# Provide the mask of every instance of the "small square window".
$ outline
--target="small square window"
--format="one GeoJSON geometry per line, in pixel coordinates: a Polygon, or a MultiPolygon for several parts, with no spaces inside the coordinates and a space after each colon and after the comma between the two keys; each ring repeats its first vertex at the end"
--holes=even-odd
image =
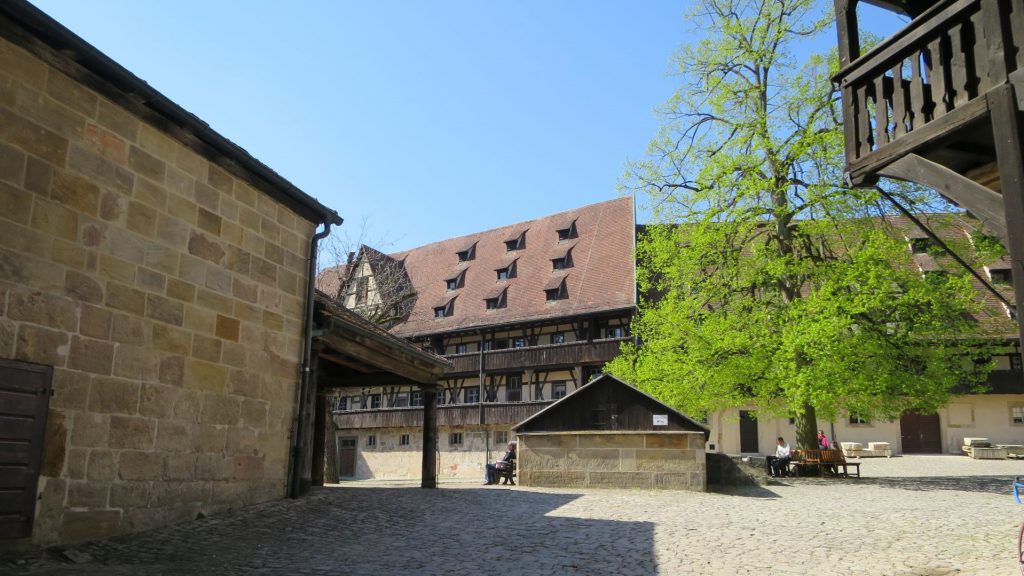
{"type": "Polygon", "coordinates": [[[552,344],[560,344],[565,343],[565,334],[561,332],[558,332],[551,334],[550,339],[552,344]]]}
{"type": "Polygon", "coordinates": [[[447,290],[451,291],[452,290],[456,290],[458,287],[458,279],[448,279],[446,282],[446,286],[447,290]]]}
{"type": "Polygon", "coordinates": [[[400,444],[401,446],[405,446],[409,445],[410,441],[410,437],[409,434],[402,434],[400,437],[400,444]]]}
{"type": "Polygon", "coordinates": [[[546,299],[548,302],[555,301],[562,299],[562,292],[560,288],[554,289],[545,290],[546,299]]]}
{"type": "Polygon", "coordinates": [[[495,431],[495,443],[498,445],[503,445],[508,443],[508,431],[495,431]]]}
{"type": "Polygon", "coordinates": [[[552,383],[552,399],[558,400],[566,395],[566,381],[556,381],[552,383]]]}
{"type": "Polygon", "coordinates": [[[369,397],[370,404],[369,409],[379,409],[381,406],[381,394],[370,394],[369,397]]]}
{"type": "Polygon", "coordinates": [[[486,340],[481,343],[481,349],[484,351],[488,351],[492,350],[493,344],[493,342],[489,340],[486,340]]]}
{"type": "Polygon", "coordinates": [[[1011,406],[1011,420],[1013,424],[1024,424],[1024,406],[1011,406]]]}
{"type": "Polygon", "coordinates": [[[445,307],[436,307],[435,309],[434,307],[434,312],[435,318],[442,318],[446,317],[445,307]]]}
{"type": "Polygon", "coordinates": [[[523,337],[513,338],[513,348],[521,348],[527,346],[527,339],[523,337]]]}
{"type": "Polygon", "coordinates": [[[468,345],[465,343],[455,344],[455,354],[464,354],[468,352],[468,345]]]}
{"type": "Polygon", "coordinates": [[[487,310],[495,310],[503,307],[503,297],[496,297],[492,298],[485,299],[485,306],[487,310]]]}
{"type": "Polygon", "coordinates": [[[508,348],[508,340],[504,338],[498,339],[493,340],[492,348],[495,350],[500,350],[508,348]]]}
{"type": "Polygon", "coordinates": [[[374,435],[369,435],[368,437],[367,435],[366,445],[369,446],[376,446],[376,436],[374,435]]]}
{"type": "Polygon", "coordinates": [[[565,269],[566,260],[567,259],[563,258],[552,259],[553,270],[559,271],[565,269]]]}
{"type": "Polygon", "coordinates": [[[522,400],[522,375],[510,375],[507,377],[506,388],[506,402],[518,402],[522,400]]]}
{"type": "Polygon", "coordinates": [[[567,241],[570,237],[570,229],[562,229],[557,231],[558,239],[560,241],[567,241]]]}
{"type": "Polygon", "coordinates": [[[1012,271],[1009,269],[989,269],[989,274],[993,283],[1007,285],[1012,284],[1012,271]]]}
{"type": "Polygon", "coordinates": [[[475,243],[464,250],[457,252],[458,262],[464,262],[472,260],[475,258],[475,248],[476,244],[475,243]]]}
{"type": "Polygon", "coordinates": [[[463,436],[461,432],[453,432],[449,434],[449,445],[463,445],[463,436]]]}
{"type": "Polygon", "coordinates": [[[851,413],[849,416],[849,423],[853,425],[865,425],[870,423],[867,418],[859,414],[851,413]]]}
{"type": "Polygon", "coordinates": [[[349,408],[349,400],[347,396],[343,396],[338,399],[337,408],[335,408],[339,411],[347,411],[349,408]]]}
{"type": "MultiPolygon", "coordinates": [[[[410,391],[409,404],[411,406],[423,406],[423,399],[422,392],[418,391],[410,391]]],[[[440,398],[440,393],[438,395],[440,398]]]]}
{"type": "Polygon", "coordinates": [[[613,326],[605,329],[605,338],[621,338],[625,335],[623,326],[613,326]]]}
{"type": "Polygon", "coordinates": [[[440,388],[437,393],[436,400],[436,404],[440,406],[441,405],[445,405],[447,402],[447,398],[448,394],[446,390],[440,388]]]}
{"type": "Polygon", "coordinates": [[[466,387],[463,392],[465,403],[479,403],[479,387],[466,387]]]}

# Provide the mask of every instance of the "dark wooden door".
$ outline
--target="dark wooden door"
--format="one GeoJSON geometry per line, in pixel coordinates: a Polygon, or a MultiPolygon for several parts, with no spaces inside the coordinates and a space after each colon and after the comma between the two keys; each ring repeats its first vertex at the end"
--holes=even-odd
{"type": "Polygon", "coordinates": [[[0,359],[0,539],[24,538],[31,535],[36,501],[36,492],[41,466],[52,371],[50,367],[0,359]]]}
{"type": "Polygon", "coordinates": [[[753,417],[753,413],[749,411],[740,411],[740,449],[741,453],[759,453],[758,438],[758,427],[756,419],[753,417]]]}
{"type": "Polygon", "coordinates": [[[343,437],[338,439],[338,472],[339,478],[351,478],[355,476],[356,466],[356,445],[357,439],[354,437],[343,437]]]}
{"type": "Polygon", "coordinates": [[[917,412],[907,412],[901,418],[900,423],[902,447],[902,452],[906,454],[933,453],[941,453],[941,447],[939,417],[937,414],[921,414],[917,412]]]}

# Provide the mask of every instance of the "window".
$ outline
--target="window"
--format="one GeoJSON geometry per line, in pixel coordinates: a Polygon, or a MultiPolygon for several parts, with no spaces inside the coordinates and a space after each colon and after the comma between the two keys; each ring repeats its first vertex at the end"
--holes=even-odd
{"type": "Polygon", "coordinates": [[[465,270],[459,272],[454,276],[450,277],[445,280],[447,291],[453,291],[462,288],[464,284],[465,270]]]}
{"type": "Polygon", "coordinates": [[[552,260],[553,270],[559,271],[566,269],[566,258],[557,258],[552,260]]]}
{"type": "Polygon", "coordinates": [[[1009,358],[1010,367],[1011,371],[1018,373],[1024,371],[1024,365],[1022,365],[1022,358],[1020,354],[1011,354],[1009,358]]]}
{"type": "Polygon", "coordinates": [[[496,291],[492,291],[485,299],[485,306],[487,310],[494,310],[506,307],[507,288],[500,285],[496,291]]]}
{"type": "Polygon", "coordinates": [[[522,400],[522,375],[510,375],[507,377],[506,388],[506,401],[511,402],[518,402],[522,400]]]}
{"type": "Polygon", "coordinates": [[[565,334],[561,332],[558,332],[551,334],[550,339],[552,344],[560,344],[565,343],[565,334]]]}
{"type": "Polygon", "coordinates": [[[545,291],[546,301],[550,302],[559,300],[565,298],[562,294],[563,291],[560,289],[550,289],[545,291]]]}
{"type": "Polygon", "coordinates": [[[347,411],[349,408],[349,400],[347,396],[343,396],[338,399],[337,408],[335,408],[339,411],[347,411]]]}
{"type": "Polygon", "coordinates": [[[552,383],[552,399],[558,400],[566,395],[566,381],[556,381],[552,383]]]}
{"type": "Polygon", "coordinates": [[[478,403],[480,400],[478,387],[467,387],[463,389],[463,395],[465,403],[478,403]]]}
{"type": "Polygon", "coordinates": [[[925,254],[929,252],[929,250],[935,247],[934,242],[929,238],[925,237],[923,238],[914,238],[909,240],[912,253],[917,254],[925,254]]]}
{"type": "Polygon", "coordinates": [[[486,309],[490,310],[499,309],[499,298],[490,298],[485,300],[486,309]]]}
{"type": "Polygon", "coordinates": [[[368,298],[368,289],[369,277],[359,277],[356,282],[356,303],[357,305],[366,303],[368,298]]]}
{"type": "Polygon", "coordinates": [[[369,394],[369,409],[379,409],[381,406],[381,394],[369,394]]]}
{"type": "Polygon", "coordinates": [[[1011,420],[1013,424],[1024,424],[1024,406],[1011,406],[1011,420]]]}
{"type": "Polygon", "coordinates": [[[612,327],[607,327],[605,330],[605,338],[621,338],[625,336],[624,329],[622,326],[614,326],[612,327]]]}
{"type": "Polygon", "coordinates": [[[596,366],[584,366],[583,369],[583,383],[586,383],[601,375],[601,368],[596,366]]]}
{"type": "Polygon", "coordinates": [[[434,318],[442,318],[452,316],[454,312],[454,304],[455,298],[453,297],[442,305],[434,308],[434,318]]]}
{"type": "Polygon", "coordinates": [[[449,434],[449,445],[463,445],[463,436],[461,432],[453,432],[449,434]]]}
{"type": "Polygon", "coordinates": [[[517,277],[517,266],[515,261],[511,262],[511,263],[504,267],[496,269],[496,277],[497,281],[507,280],[508,279],[517,277]]]}
{"type": "Polygon", "coordinates": [[[508,443],[508,431],[495,431],[495,443],[498,445],[503,445],[508,443]]]}
{"type": "Polygon", "coordinates": [[[409,440],[410,440],[409,434],[403,434],[400,436],[400,440],[399,444],[402,446],[406,446],[410,444],[409,440]]]}
{"type": "Polygon", "coordinates": [[[557,230],[557,236],[558,242],[565,242],[569,240],[578,236],[576,227],[576,223],[574,219],[568,226],[561,228],[557,230]]]}
{"type": "Polygon", "coordinates": [[[368,437],[367,435],[366,446],[367,446],[373,447],[371,446],[376,446],[376,436],[374,435],[369,435],[368,437]]]}
{"type": "Polygon", "coordinates": [[[407,394],[403,393],[394,396],[393,407],[407,407],[409,404],[409,399],[407,394]]]}
{"type": "Polygon", "coordinates": [[[506,251],[513,251],[525,249],[525,235],[526,231],[525,230],[507,239],[505,242],[506,251]]]}
{"type": "Polygon", "coordinates": [[[501,339],[494,339],[491,347],[495,350],[500,350],[508,348],[508,340],[503,338],[501,339]]]}
{"type": "Polygon", "coordinates": [[[989,269],[989,275],[993,283],[1007,285],[1012,284],[1012,271],[1009,269],[989,269]]]}
{"type": "Polygon", "coordinates": [[[484,351],[488,351],[492,350],[493,342],[489,340],[486,340],[481,343],[481,349],[484,351]]]}
{"type": "Polygon", "coordinates": [[[849,418],[849,424],[854,425],[866,425],[870,423],[868,419],[865,417],[855,413],[850,413],[849,418]]]}
{"type": "Polygon", "coordinates": [[[458,262],[466,262],[475,259],[475,249],[476,243],[474,242],[473,244],[463,250],[457,252],[458,262]]]}
{"type": "Polygon", "coordinates": [[[465,343],[455,344],[455,354],[464,354],[468,352],[468,345],[465,343]]]}
{"type": "MultiPolygon", "coordinates": [[[[436,401],[437,405],[445,405],[447,402],[447,398],[448,394],[446,390],[440,388],[437,393],[436,401]]],[[[422,404],[422,399],[421,402],[422,404]]]]}
{"type": "Polygon", "coordinates": [[[435,309],[434,307],[434,312],[435,318],[442,318],[446,317],[446,312],[445,307],[436,307],[435,309]]]}
{"type": "MultiPolygon", "coordinates": [[[[423,406],[423,399],[422,392],[418,391],[411,391],[409,398],[409,406],[423,406]]],[[[438,398],[440,399],[442,393],[438,392],[438,398]]]]}
{"type": "Polygon", "coordinates": [[[446,284],[447,290],[456,290],[458,287],[458,279],[447,279],[446,284]]]}
{"type": "Polygon", "coordinates": [[[566,287],[565,276],[558,278],[554,278],[546,285],[545,290],[546,300],[549,302],[565,299],[568,297],[566,287]]]}
{"type": "Polygon", "coordinates": [[[526,338],[523,337],[513,338],[513,348],[519,348],[526,347],[528,343],[526,338]]]}

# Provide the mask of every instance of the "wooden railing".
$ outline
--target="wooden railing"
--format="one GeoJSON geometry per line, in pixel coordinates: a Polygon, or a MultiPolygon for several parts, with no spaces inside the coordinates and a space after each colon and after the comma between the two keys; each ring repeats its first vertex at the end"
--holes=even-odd
{"type": "MultiPolygon", "coordinates": [[[[337,427],[343,429],[423,427],[423,410],[421,406],[401,408],[348,411],[333,411],[332,416],[337,427]]],[[[548,406],[552,401],[513,403],[484,403],[484,421],[489,425],[508,425],[517,424],[548,406]]],[[[437,406],[438,426],[464,426],[480,424],[480,403],[437,406]]]]}
{"type": "Polygon", "coordinates": [[[907,136],[946,117],[951,125],[968,121],[986,110],[980,98],[990,89],[1006,82],[1010,73],[1024,66],[1024,4],[1018,0],[940,0],[897,34],[885,40],[841,70],[835,78],[842,90],[843,100],[847,161],[851,169],[870,162],[867,156],[881,152],[907,136]]]}
{"type": "MultiPolygon", "coordinates": [[[[621,343],[630,340],[629,338],[613,338],[609,339],[507,349],[484,352],[484,368],[489,372],[512,370],[527,368],[541,368],[557,366],[571,366],[606,362],[619,355],[621,343]]],[[[479,353],[462,354],[445,356],[452,364],[451,368],[446,369],[446,374],[473,374],[479,371],[479,353]]]]}

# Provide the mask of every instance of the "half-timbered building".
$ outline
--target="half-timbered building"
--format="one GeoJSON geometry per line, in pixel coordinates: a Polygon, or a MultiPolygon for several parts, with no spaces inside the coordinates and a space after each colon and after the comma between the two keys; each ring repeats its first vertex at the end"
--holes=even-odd
{"type": "MultiPolygon", "coordinates": [[[[510,437],[511,427],[590,380],[629,337],[629,323],[636,306],[634,260],[635,223],[632,199],[620,198],[541,218],[444,241],[389,255],[365,247],[346,267],[339,299],[349,307],[380,319],[395,334],[450,361],[439,384],[437,418],[440,477],[476,477],[494,449],[501,449],[510,437]]],[[[338,467],[342,478],[419,477],[423,395],[413,387],[394,382],[347,392],[337,398],[333,415],[337,430],[338,467]]],[[[329,271],[320,278],[338,278],[337,272],[329,271]]]]}

